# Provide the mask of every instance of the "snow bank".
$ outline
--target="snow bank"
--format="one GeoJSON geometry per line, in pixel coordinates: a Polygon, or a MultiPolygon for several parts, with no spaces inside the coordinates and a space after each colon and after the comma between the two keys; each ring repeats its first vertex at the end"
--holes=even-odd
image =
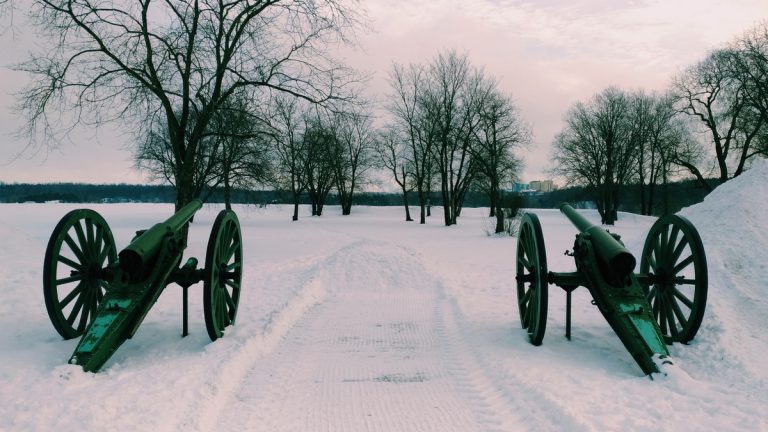
{"type": "Polygon", "coordinates": [[[707,347],[699,353],[706,358],[696,359],[702,362],[711,362],[714,372],[734,375],[732,379],[747,382],[756,379],[764,380],[765,370],[764,362],[768,355],[768,338],[765,333],[766,323],[768,319],[768,265],[767,261],[768,243],[768,160],[756,160],[750,170],[718,187],[700,203],[682,210],[680,214],[686,217],[697,227],[705,247],[709,271],[709,285],[707,311],[701,330],[701,343],[707,347]],[[745,375],[733,373],[740,370],[750,371],[745,375]]]}

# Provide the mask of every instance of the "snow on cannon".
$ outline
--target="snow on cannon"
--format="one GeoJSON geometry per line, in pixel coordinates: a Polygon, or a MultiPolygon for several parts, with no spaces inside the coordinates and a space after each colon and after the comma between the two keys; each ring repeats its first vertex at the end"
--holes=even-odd
{"type": "Polygon", "coordinates": [[[522,327],[526,329],[532,344],[541,345],[544,336],[547,318],[548,284],[555,284],[566,291],[566,338],[571,339],[571,292],[580,286],[586,287],[592,295],[593,301],[645,374],[660,372],[660,364],[671,363],[666,345],[675,342],[686,343],[693,339],[699,328],[704,314],[707,294],[707,265],[703,246],[698,232],[688,220],[676,215],[668,215],[657,220],[651,228],[644,245],[638,274],[633,273],[636,263],[635,257],[626,249],[618,236],[590,223],[566,203],[559,208],[578,230],[572,252],[565,253],[575,258],[577,272],[548,272],[542,231],[537,215],[530,213],[522,214],[517,243],[516,275],[518,303],[522,327]]]}
{"type": "Polygon", "coordinates": [[[185,228],[194,215],[202,206],[202,201],[194,200],[164,222],[156,224],[147,230],[139,231],[129,245],[118,254],[112,234],[105,220],[97,212],[87,209],[74,210],[65,215],[55,227],[48,244],[44,261],[43,282],[46,309],[55,329],[65,340],[82,336],[68,363],[80,365],[85,371],[98,371],[124,341],[132,337],[166,286],[175,282],[183,288],[183,336],[188,335],[187,302],[187,288],[203,280],[204,315],[207,331],[212,341],[221,337],[225,328],[234,323],[237,312],[242,276],[242,245],[239,221],[235,213],[227,210],[221,211],[215,220],[207,247],[205,268],[197,269],[197,258],[189,258],[183,266],[179,267],[186,244],[185,228]]]}

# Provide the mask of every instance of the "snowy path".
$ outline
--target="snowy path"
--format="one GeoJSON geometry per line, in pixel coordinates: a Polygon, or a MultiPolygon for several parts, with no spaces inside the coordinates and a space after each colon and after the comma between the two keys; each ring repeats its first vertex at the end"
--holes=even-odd
{"type": "MultiPolygon", "coordinates": [[[[365,430],[436,431],[517,430],[523,425],[477,363],[471,347],[461,334],[459,316],[444,294],[440,283],[426,272],[417,257],[402,248],[363,240],[342,249],[324,262],[323,274],[330,291],[326,299],[311,309],[286,336],[272,356],[254,363],[217,416],[205,412],[205,419],[218,423],[217,428],[280,431],[352,431],[365,430]],[[370,267],[375,262],[376,273],[361,273],[359,268],[370,267]]],[[[543,413],[534,421],[546,430],[548,423],[543,413]]]]}

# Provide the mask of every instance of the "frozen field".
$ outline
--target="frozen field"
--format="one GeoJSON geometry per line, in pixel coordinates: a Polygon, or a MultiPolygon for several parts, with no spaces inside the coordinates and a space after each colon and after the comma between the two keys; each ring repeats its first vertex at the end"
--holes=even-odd
{"type": "MultiPolygon", "coordinates": [[[[0,431],[203,431],[225,429],[251,431],[331,431],[712,430],[723,431],[768,430],[768,338],[764,329],[768,314],[768,163],[759,163],[752,171],[716,190],[703,204],[682,211],[701,232],[709,264],[709,303],[702,327],[692,344],[669,347],[675,364],[654,380],[646,378],[593,305],[587,289],[574,291],[573,341],[565,340],[565,293],[550,285],[548,326],[542,347],[533,347],[519,324],[514,281],[515,238],[488,236],[487,209],[465,209],[458,226],[443,228],[437,208],[426,226],[403,222],[402,208],[353,207],[353,215],[342,217],[339,208],[329,207],[321,218],[310,218],[305,207],[299,222],[290,222],[291,207],[237,207],[244,236],[245,273],[237,322],[222,339],[210,344],[202,317],[202,283],[190,289],[190,337],[181,338],[181,288],[169,285],[134,338],[125,343],[97,375],[66,364],[77,340],[62,341],[48,320],[43,300],[41,275],[46,243],[55,223],[70,209],[83,206],[51,204],[0,205],[0,431]]],[[[172,205],[87,205],[101,213],[111,226],[119,249],[125,246],[137,229],[148,227],[172,214],[172,205]]],[[[573,260],[562,253],[571,248],[575,231],[559,211],[539,210],[551,271],[573,271],[573,260]]],[[[653,218],[622,214],[615,229],[637,257],[653,218]]],[[[205,206],[192,224],[188,254],[204,262],[205,244],[219,206],[205,206]]],[[[583,213],[597,222],[596,212],[583,213]]]]}

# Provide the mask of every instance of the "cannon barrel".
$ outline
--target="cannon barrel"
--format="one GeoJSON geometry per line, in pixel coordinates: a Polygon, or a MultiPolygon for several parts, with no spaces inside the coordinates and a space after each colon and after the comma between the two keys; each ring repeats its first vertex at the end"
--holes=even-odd
{"type": "Polygon", "coordinates": [[[124,249],[118,254],[121,269],[129,274],[134,274],[141,269],[149,261],[155,256],[159,249],[165,236],[171,233],[178,232],[194,215],[202,206],[202,201],[198,199],[194,199],[168,219],[166,221],[156,224],[136,238],[124,249]]]}
{"type": "Polygon", "coordinates": [[[573,208],[569,204],[565,203],[560,206],[560,210],[572,223],[580,232],[589,235],[596,255],[613,275],[620,280],[630,276],[636,265],[636,261],[633,255],[624,247],[622,243],[601,227],[594,225],[590,223],[573,208]]]}

